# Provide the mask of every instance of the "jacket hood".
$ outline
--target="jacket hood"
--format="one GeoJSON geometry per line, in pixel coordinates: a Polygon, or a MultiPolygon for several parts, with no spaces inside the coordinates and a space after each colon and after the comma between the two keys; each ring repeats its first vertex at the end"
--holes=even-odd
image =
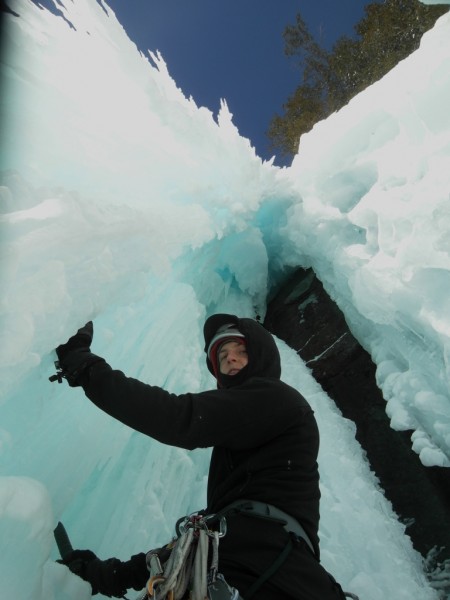
{"type": "MultiPolygon", "coordinates": [[[[248,318],[239,318],[235,315],[225,314],[216,314],[207,319],[204,326],[205,352],[206,354],[212,339],[220,327],[226,324],[234,324],[245,337],[248,356],[248,364],[237,375],[229,376],[218,373],[218,387],[228,388],[240,384],[251,377],[267,377],[279,379],[281,375],[281,365],[279,351],[272,336],[258,321],[248,318]]],[[[206,361],[209,371],[215,376],[212,363],[207,355],[206,361]]]]}

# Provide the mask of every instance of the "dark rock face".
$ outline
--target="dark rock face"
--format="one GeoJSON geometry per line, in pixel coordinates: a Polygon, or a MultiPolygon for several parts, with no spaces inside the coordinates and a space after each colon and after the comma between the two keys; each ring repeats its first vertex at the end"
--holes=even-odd
{"type": "Polygon", "coordinates": [[[416,549],[425,557],[433,547],[445,547],[438,557],[439,562],[450,557],[450,469],[423,467],[416,453],[411,450],[410,432],[397,432],[390,428],[389,420],[385,412],[385,402],[375,381],[375,367],[369,355],[351,334],[340,310],[325,292],[322,285],[311,270],[299,269],[269,304],[264,326],[293,348],[313,371],[313,375],[340,409],[343,416],[355,422],[357,429],[357,439],[366,452],[369,461],[395,511],[407,526],[406,532],[411,538],[416,549]]]}

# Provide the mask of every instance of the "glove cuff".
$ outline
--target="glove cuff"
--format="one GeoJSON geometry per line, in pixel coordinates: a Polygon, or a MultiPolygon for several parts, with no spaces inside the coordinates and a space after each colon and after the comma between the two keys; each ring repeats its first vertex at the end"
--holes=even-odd
{"type": "Polygon", "coordinates": [[[132,588],[138,591],[145,587],[150,576],[147,566],[145,553],[141,553],[134,555],[127,561],[122,563],[122,571],[121,573],[123,585],[128,588],[132,588]]]}
{"type": "Polygon", "coordinates": [[[75,387],[82,386],[84,381],[88,375],[89,370],[92,365],[105,359],[93,354],[89,350],[83,349],[85,350],[77,349],[79,350],[74,350],[65,356],[63,360],[55,361],[55,366],[57,371],[55,375],[49,378],[52,382],[57,381],[61,383],[62,379],[66,379],[70,387],[75,387]]]}

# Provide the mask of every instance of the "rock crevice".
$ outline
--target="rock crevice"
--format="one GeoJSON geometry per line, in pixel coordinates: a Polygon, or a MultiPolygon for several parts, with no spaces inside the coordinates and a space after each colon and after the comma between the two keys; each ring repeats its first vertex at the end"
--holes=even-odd
{"type": "Polygon", "coordinates": [[[327,294],[312,270],[298,269],[269,304],[264,324],[266,328],[293,348],[311,369],[315,378],[334,401],[344,416],[356,423],[356,437],[365,451],[371,466],[394,509],[403,523],[407,526],[406,532],[411,538],[414,546],[425,558],[434,547],[443,548],[439,556],[439,560],[450,559],[450,550],[447,546],[450,539],[450,470],[436,467],[425,468],[411,448],[410,432],[399,432],[392,429],[385,411],[386,405],[375,379],[375,366],[369,355],[352,335],[340,310],[327,294]]]}

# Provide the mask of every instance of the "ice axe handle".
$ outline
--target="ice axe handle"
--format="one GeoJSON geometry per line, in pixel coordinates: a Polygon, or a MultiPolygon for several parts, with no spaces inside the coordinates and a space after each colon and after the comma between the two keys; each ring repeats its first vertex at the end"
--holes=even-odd
{"type": "Polygon", "coordinates": [[[58,523],[54,531],[54,535],[56,543],[62,559],[65,559],[66,556],[73,551],[73,548],[65,528],[61,522],[58,523]]]}

